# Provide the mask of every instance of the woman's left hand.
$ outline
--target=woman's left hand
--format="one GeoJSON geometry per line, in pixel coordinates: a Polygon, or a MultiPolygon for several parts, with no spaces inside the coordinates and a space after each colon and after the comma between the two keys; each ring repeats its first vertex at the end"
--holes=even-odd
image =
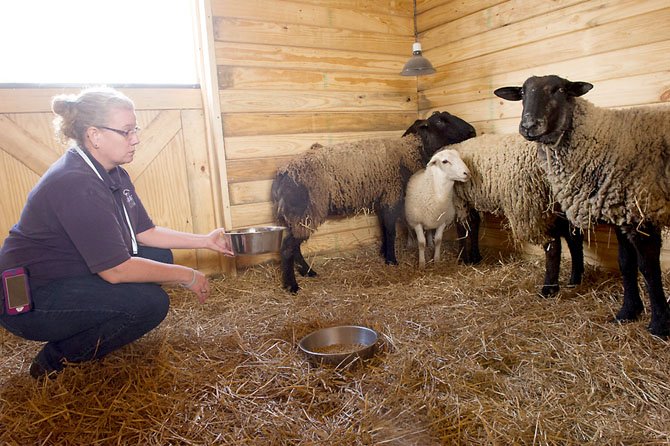
{"type": "Polygon", "coordinates": [[[207,246],[208,248],[219,252],[227,256],[231,256],[231,257],[235,255],[232,246],[230,235],[226,234],[224,228],[218,228],[208,234],[207,239],[207,246]]]}

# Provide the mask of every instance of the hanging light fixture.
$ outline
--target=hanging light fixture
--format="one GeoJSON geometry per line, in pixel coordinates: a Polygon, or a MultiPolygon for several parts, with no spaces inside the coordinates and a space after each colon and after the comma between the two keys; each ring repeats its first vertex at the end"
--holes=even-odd
{"type": "Polygon", "coordinates": [[[416,5],[416,0],[414,0],[414,29],[415,41],[412,47],[412,55],[411,57],[404,66],[400,74],[404,76],[418,76],[431,74],[435,73],[435,70],[430,62],[426,58],[422,56],[422,48],[420,42],[418,42],[417,18],[416,5]]]}

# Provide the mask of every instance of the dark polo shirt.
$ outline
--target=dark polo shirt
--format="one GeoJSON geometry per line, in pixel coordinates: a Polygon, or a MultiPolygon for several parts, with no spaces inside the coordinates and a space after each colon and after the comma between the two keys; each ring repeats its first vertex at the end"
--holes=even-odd
{"type": "Polygon", "coordinates": [[[50,167],[30,193],[18,222],[11,230],[0,251],[0,271],[13,267],[22,266],[28,269],[32,286],[37,287],[56,279],[80,276],[99,272],[120,264],[130,258],[132,249],[131,235],[126,222],[122,205],[124,203],[136,235],[154,226],[138,196],[127,172],[119,166],[108,172],[83,149],[102,177],[103,182],[72,147],[50,167]]]}

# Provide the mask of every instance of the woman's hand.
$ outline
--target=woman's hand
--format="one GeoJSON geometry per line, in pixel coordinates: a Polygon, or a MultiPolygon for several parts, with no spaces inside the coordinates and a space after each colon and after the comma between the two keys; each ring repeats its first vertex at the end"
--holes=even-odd
{"type": "Polygon", "coordinates": [[[216,229],[208,234],[196,234],[177,231],[163,227],[156,226],[147,230],[137,234],[137,239],[140,244],[153,247],[171,249],[210,249],[228,256],[235,256],[234,252],[232,248],[232,243],[230,235],[226,233],[223,228],[216,229]]]}
{"type": "Polygon", "coordinates": [[[192,291],[196,294],[198,299],[200,303],[204,303],[210,295],[210,286],[209,282],[207,278],[204,274],[197,270],[193,269],[193,277],[190,283],[182,283],[181,286],[188,289],[192,291]]]}
{"type": "Polygon", "coordinates": [[[206,247],[213,250],[221,253],[227,256],[235,256],[232,246],[230,235],[226,234],[224,228],[218,228],[211,232],[207,236],[207,245],[206,247]]]}
{"type": "Polygon", "coordinates": [[[132,257],[116,266],[98,273],[101,278],[106,281],[113,284],[122,283],[143,283],[150,282],[173,285],[179,285],[194,292],[197,295],[199,302],[204,303],[210,294],[210,285],[207,277],[202,272],[182,265],[168,264],[155,261],[139,257],[132,257]]]}

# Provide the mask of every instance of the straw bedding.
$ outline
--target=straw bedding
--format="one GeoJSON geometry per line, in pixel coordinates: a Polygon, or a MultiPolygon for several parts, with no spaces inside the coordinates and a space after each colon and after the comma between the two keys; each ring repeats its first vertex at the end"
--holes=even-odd
{"type": "Polygon", "coordinates": [[[589,266],[583,286],[563,290],[554,300],[537,297],[544,271],[542,261],[488,253],[484,263],[475,267],[457,265],[451,244],[442,263],[417,271],[414,252],[400,252],[398,267],[383,265],[375,246],[344,254],[311,258],[321,276],[304,281],[301,292],[293,296],[282,291],[276,263],[241,270],[239,276],[214,279],[212,298],[203,306],[181,290],[171,290],[173,306],[165,322],[147,336],[100,361],[69,367],[53,381],[37,382],[28,377],[28,364],[39,346],[0,331],[1,366],[0,383],[0,445],[214,445],[358,445],[661,444],[670,443],[670,387],[667,343],[646,333],[647,318],[624,326],[608,322],[619,308],[619,276],[589,266]],[[313,366],[298,352],[297,341],[312,330],[338,324],[364,324],[381,333],[379,353],[366,364],[344,370],[313,366]]]}

